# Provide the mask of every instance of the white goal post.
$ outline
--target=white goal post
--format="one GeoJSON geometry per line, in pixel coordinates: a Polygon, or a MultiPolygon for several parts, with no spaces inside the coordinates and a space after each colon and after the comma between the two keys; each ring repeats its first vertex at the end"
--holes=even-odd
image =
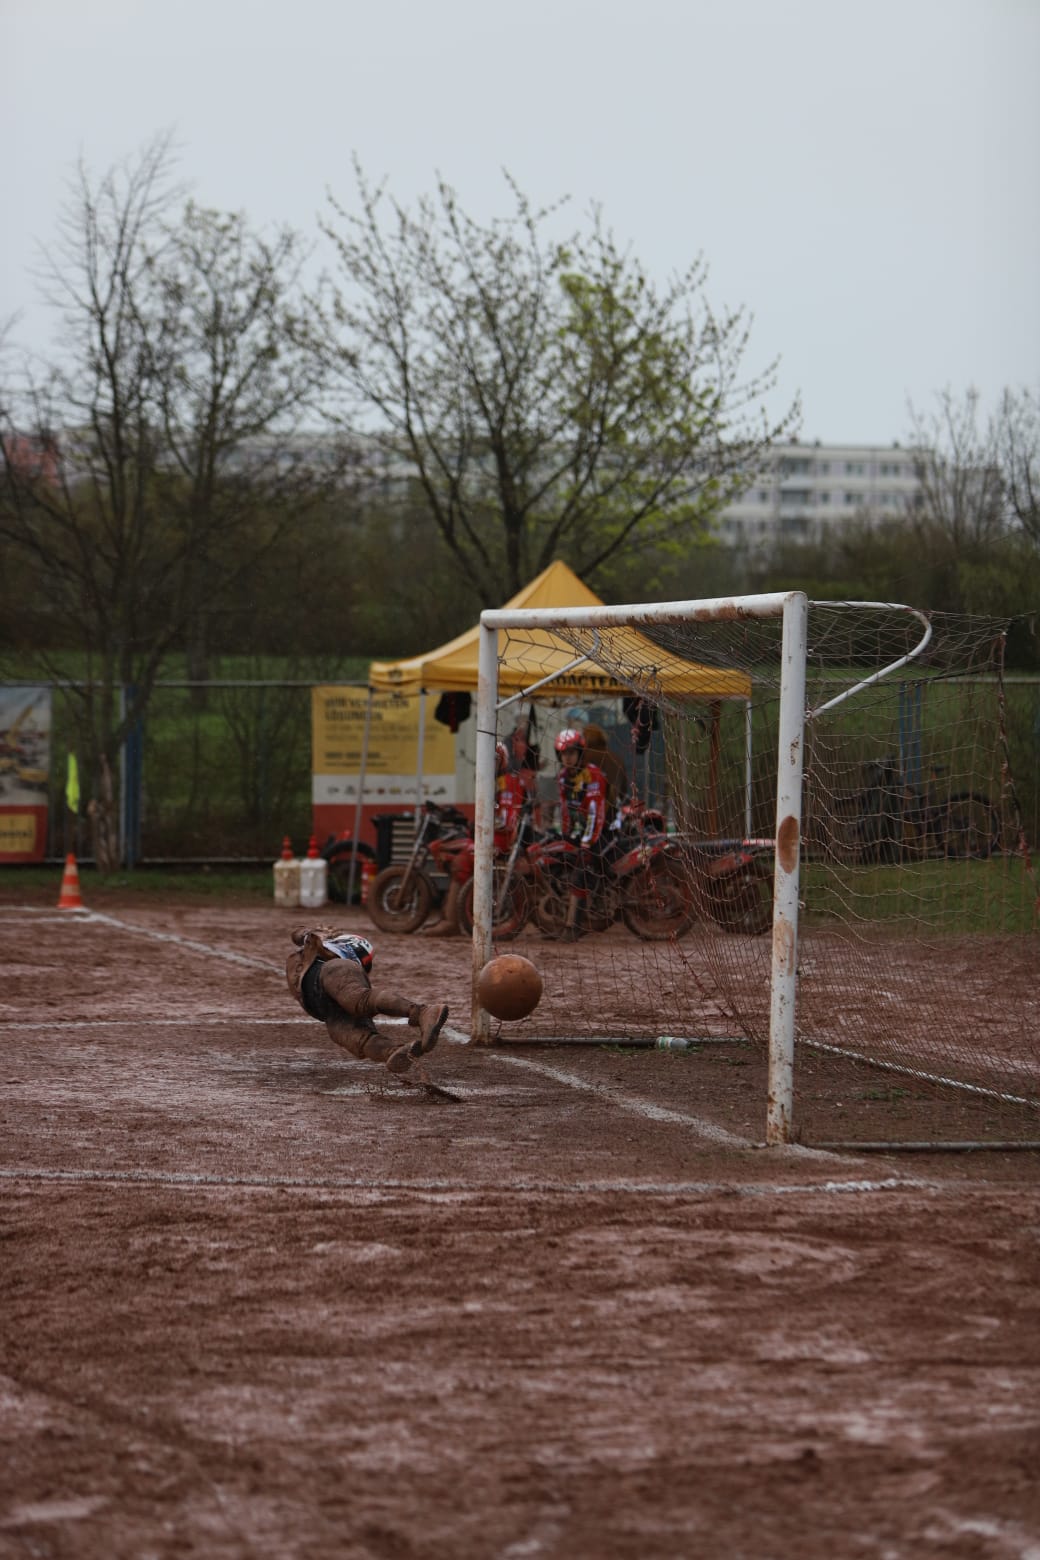
{"type": "MultiPolygon", "coordinates": [[[[492,882],[494,781],[499,702],[498,651],[500,630],[542,630],[667,625],[712,620],[782,617],[782,666],[779,747],[781,756],[776,783],[776,862],[774,888],[767,1142],[788,1142],[791,1129],[797,964],[803,732],[804,728],[807,598],[802,592],[793,592],[693,601],[563,609],[485,610],[480,619],[476,756],[472,1038],[486,1044],[490,1033],[489,1017],[475,997],[479,973],[492,955],[492,882]]],[[[533,683],[512,698],[531,694],[537,684],[533,683]]]]}

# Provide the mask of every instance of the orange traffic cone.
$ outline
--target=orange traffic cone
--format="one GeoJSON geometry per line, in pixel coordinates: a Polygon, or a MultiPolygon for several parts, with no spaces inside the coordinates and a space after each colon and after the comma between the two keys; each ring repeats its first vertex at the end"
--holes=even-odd
{"type": "Polygon", "coordinates": [[[70,909],[80,909],[84,908],[81,892],[76,858],[73,853],[69,853],[66,857],[59,900],[57,908],[70,909]]]}

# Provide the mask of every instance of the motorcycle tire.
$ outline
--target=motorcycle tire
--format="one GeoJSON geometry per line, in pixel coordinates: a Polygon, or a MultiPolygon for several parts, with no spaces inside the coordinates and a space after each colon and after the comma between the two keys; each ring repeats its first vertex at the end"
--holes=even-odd
{"type": "Polygon", "coordinates": [[[566,926],[569,896],[566,892],[558,893],[551,888],[546,888],[538,895],[532,907],[532,917],[536,926],[543,936],[552,940],[560,940],[566,926]]]}
{"type": "Polygon", "coordinates": [[[405,865],[394,865],[386,868],[376,876],[370,886],[366,909],[374,925],[385,932],[411,933],[416,931],[428,917],[436,897],[433,886],[422,872],[412,869],[405,902],[401,898],[401,887],[408,869],[405,865]]]}
{"type": "Polygon", "coordinates": [[[327,891],[330,902],[339,903],[359,903],[361,896],[362,862],[366,860],[374,862],[375,856],[369,847],[359,844],[354,869],[354,881],[352,894],[350,890],[351,862],[352,853],[349,849],[328,858],[327,875],[327,891]]]}
{"type": "Polygon", "coordinates": [[[621,908],[620,896],[613,884],[607,883],[588,895],[585,911],[585,923],[588,931],[595,933],[607,931],[618,918],[621,908]]]}
{"type": "Polygon", "coordinates": [[[633,873],[626,879],[621,904],[622,920],[629,931],[642,940],[661,941],[686,935],[696,919],[694,902],[685,876],[677,862],[660,860],[633,873]]]}
{"type": "Polygon", "coordinates": [[[731,877],[718,878],[713,882],[707,908],[709,917],[715,924],[728,933],[758,936],[770,930],[773,920],[773,884],[771,871],[761,866],[750,865],[731,877]]]}
{"type": "MultiPolygon", "coordinates": [[[[510,883],[507,898],[499,911],[502,884],[499,868],[495,870],[492,924],[492,936],[497,941],[510,941],[520,934],[531,915],[531,901],[525,881],[514,875],[510,883]]],[[[459,900],[458,915],[460,931],[470,937],[473,929],[473,906],[474,884],[471,878],[463,889],[459,900]]]]}
{"type": "Polygon", "coordinates": [[[938,816],[944,855],[951,859],[986,859],[999,852],[1001,827],[999,815],[987,796],[980,793],[962,793],[951,796],[941,808],[934,809],[938,816]]]}

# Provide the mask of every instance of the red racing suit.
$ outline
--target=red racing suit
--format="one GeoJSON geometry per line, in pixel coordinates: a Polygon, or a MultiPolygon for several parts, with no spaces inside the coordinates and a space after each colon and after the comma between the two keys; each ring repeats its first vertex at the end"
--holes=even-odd
{"type": "Polygon", "coordinates": [[[558,775],[561,833],[587,848],[595,846],[599,840],[606,820],[607,802],[607,784],[604,772],[596,764],[587,763],[573,770],[562,768],[558,775]]]}
{"type": "Polygon", "coordinates": [[[522,808],[529,791],[520,772],[507,770],[496,777],[494,825],[494,845],[496,851],[506,855],[512,847],[522,808]]]}
{"type": "MultiPolygon", "coordinates": [[[[528,793],[522,775],[514,771],[507,771],[496,776],[494,824],[494,848],[497,853],[507,855],[512,846],[522,807],[528,793]]],[[[460,884],[468,882],[474,872],[475,844],[471,838],[463,841],[451,859],[451,878],[460,884]]]]}
{"type": "Polygon", "coordinates": [[[595,764],[587,763],[573,770],[562,767],[558,775],[558,786],[560,798],[560,828],[563,835],[580,846],[569,878],[572,895],[583,898],[588,894],[600,868],[601,838],[606,820],[607,804],[607,783],[605,773],[595,764]]]}

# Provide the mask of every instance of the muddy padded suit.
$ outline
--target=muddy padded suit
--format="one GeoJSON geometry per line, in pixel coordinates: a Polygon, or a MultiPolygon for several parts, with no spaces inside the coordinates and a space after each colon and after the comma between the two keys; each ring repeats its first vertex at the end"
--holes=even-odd
{"type": "Polygon", "coordinates": [[[389,1037],[381,1033],[372,1021],[377,1014],[407,1018],[410,1024],[418,1025],[421,1005],[396,993],[374,989],[357,955],[330,950],[317,934],[311,934],[287,957],[286,974],[290,992],[309,1015],[324,1023],[332,1041],[359,1059],[386,1064],[394,1057],[394,1071],[405,1071],[412,1065],[407,1044],[402,1037],[389,1037]]]}

